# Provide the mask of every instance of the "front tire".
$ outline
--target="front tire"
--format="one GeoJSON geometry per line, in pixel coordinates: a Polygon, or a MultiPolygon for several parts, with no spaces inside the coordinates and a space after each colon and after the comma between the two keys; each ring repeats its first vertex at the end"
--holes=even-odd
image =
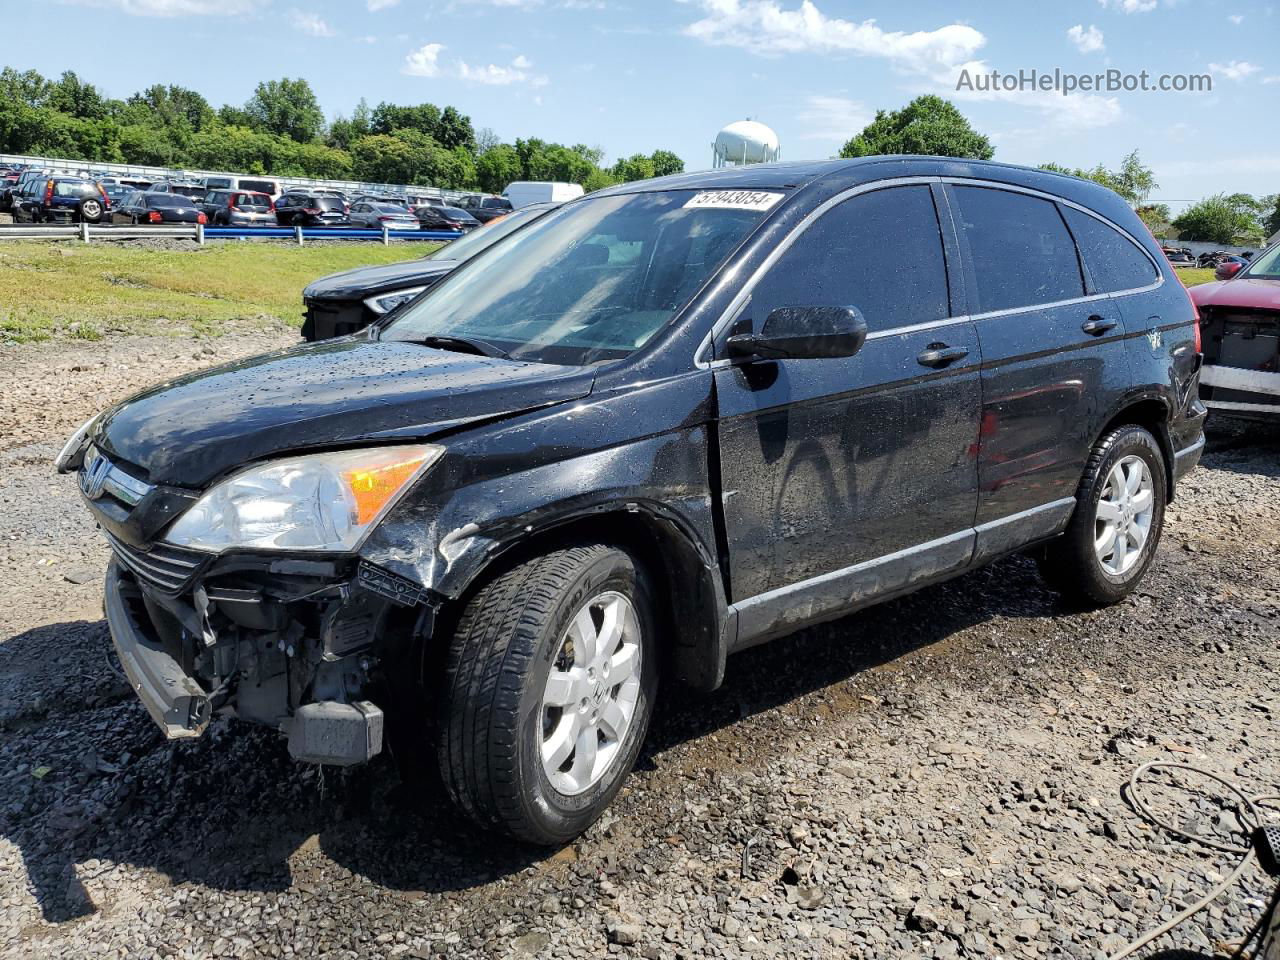
{"type": "Polygon", "coordinates": [[[443,780],[452,799],[475,823],[539,845],[561,845],[583,832],[608,807],[633,765],[646,731],[658,682],[652,594],[643,570],[622,550],[596,544],[567,547],[522,563],[488,581],[468,602],[453,632],[445,675],[439,759],[443,780]]]}
{"type": "Polygon", "coordinates": [[[1073,599],[1097,605],[1115,604],[1133,591],[1151,566],[1162,531],[1167,495],[1165,460],[1159,443],[1149,431],[1136,425],[1125,425],[1108,432],[1093,448],[1079,487],[1075,512],[1064,535],[1047,546],[1040,558],[1041,573],[1051,586],[1073,599]]]}

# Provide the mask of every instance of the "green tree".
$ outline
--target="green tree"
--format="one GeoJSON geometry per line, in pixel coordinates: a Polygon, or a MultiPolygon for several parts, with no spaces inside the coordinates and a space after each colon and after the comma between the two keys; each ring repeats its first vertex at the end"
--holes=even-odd
{"type": "Polygon", "coordinates": [[[330,145],[342,149],[346,149],[356,140],[371,133],[370,110],[365,100],[361,98],[349,119],[339,115],[330,126],[327,139],[330,145]]]}
{"type": "Polygon", "coordinates": [[[128,105],[145,109],[156,124],[167,127],[184,124],[193,131],[198,131],[216,119],[216,114],[206,99],[195,91],[173,84],[167,85],[155,84],[130,97],[128,105]]]}
{"type": "MultiPolygon", "coordinates": [[[[1114,191],[1136,208],[1142,207],[1150,193],[1159,186],[1154,177],[1154,172],[1140,161],[1139,153],[1136,148],[1124,157],[1118,170],[1112,170],[1099,163],[1091,169],[1071,168],[1055,163],[1041,164],[1040,169],[1094,181],[1114,191]]],[[[1165,208],[1165,216],[1169,211],[1165,208]]]]}
{"type": "Polygon", "coordinates": [[[1240,194],[1230,195],[1218,194],[1202,200],[1188,208],[1172,221],[1172,226],[1179,231],[1179,239],[1224,244],[1242,243],[1251,244],[1259,242],[1262,238],[1262,228],[1257,218],[1257,201],[1248,195],[1240,194]]]}
{"type": "Polygon", "coordinates": [[[1280,193],[1263,198],[1264,207],[1268,210],[1263,226],[1267,240],[1280,231],[1280,193]]]}
{"type": "Polygon", "coordinates": [[[840,157],[856,157],[886,154],[915,154],[990,159],[995,151],[987,137],[976,132],[953,104],[935,95],[922,95],[898,111],[878,111],[874,120],[859,133],[846,142],[840,152],[840,157]]]}
{"type": "Polygon", "coordinates": [[[269,81],[258,84],[254,94],[245,105],[245,111],[257,129],[287,137],[297,142],[309,142],[316,139],[324,124],[324,116],[309,83],[304,79],[284,78],[278,81],[269,81]]]}
{"type": "Polygon", "coordinates": [[[665,176],[684,172],[684,162],[679,156],[670,151],[660,149],[654,151],[650,157],[653,167],[655,176],[665,176]]]}
{"type": "Polygon", "coordinates": [[[1142,204],[1136,208],[1136,212],[1145,225],[1154,233],[1159,229],[1169,225],[1172,218],[1171,212],[1168,206],[1162,203],[1142,204]]]}
{"type": "Polygon", "coordinates": [[[614,185],[619,182],[611,173],[598,167],[594,167],[583,184],[584,191],[588,193],[614,185]]]}
{"type": "Polygon", "coordinates": [[[81,119],[90,119],[98,117],[102,113],[103,99],[93,85],[83,81],[72,71],[66,71],[61,75],[60,79],[52,83],[44,100],[44,105],[59,112],[81,119]]]}
{"type": "Polygon", "coordinates": [[[37,71],[30,70],[20,73],[14,68],[5,66],[0,72],[0,103],[20,103],[32,108],[45,106],[52,84],[37,71]]]}
{"type": "Polygon", "coordinates": [[[627,182],[652,178],[655,174],[655,165],[651,157],[640,154],[635,154],[630,157],[619,159],[612,168],[611,172],[618,181],[627,182]]]}
{"type": "Polygon", "coordinates": [[[469,116],[461,114],[453,106],[446,106],[440,115],[436,129],[431,135],[446,149],[462,148],[469,152],[474,152],[476,145],[475,133],[469,116]]]}
{"type": "Polygon", "coordinates": [[[508,144],[497,144],[484,151],[475,161],[476,181],[482,190],[491,193],[501,193],[509,183],[522,178],[522,166],[520,157],[515,148],[508,144]]]}

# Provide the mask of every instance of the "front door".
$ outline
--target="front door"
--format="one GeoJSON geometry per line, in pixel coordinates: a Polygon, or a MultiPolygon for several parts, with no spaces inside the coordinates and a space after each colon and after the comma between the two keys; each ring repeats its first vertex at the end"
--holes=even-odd
{"type": "Polygon", "coordinates": [[[762,278],[725,335],[758,329],[775,308],[827,305],[855,306],[868,322],[868,342],[850,358],[755,360],[718,364],[715,376],[723,504],[733,600],[742,610],[740,635],[784,632],[789,623],[775,615],[789,604],[797,611],[793,625],[840,611],[868,591],[882,592],[967,563],[971,555],[977,479],[975,456],[979,417],[979,346],[973,325],[950,304],[944,246],[932,186],[922,183],[864,191],[831,207],[797,238],[762,278]],[[858,584],[843,583],[842,578],[856,573],[858,584]]]}

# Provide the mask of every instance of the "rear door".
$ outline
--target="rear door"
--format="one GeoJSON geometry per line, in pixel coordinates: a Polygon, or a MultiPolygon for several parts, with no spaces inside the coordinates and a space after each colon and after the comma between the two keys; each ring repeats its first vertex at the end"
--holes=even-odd
{"type": "Polygon", "coordinates": [[[995,184],[955,181],[947,189],[964,259],[966,286],[983,352],[981,453],[979,457],[978,554],[979,560],[1062,529],[1074,509],[1076,488],[1115,387],[1129,382],[1122,316],[1110,297],[1087,294],[1077,247],[1054,199],[995,184]]]}
{"type": "Polygon", "coordinates": [[[979,346],[973,325],[949,296],[944,238],[929,182],[875,189],[851,196],[820,215],[770,267],[720,341],[734,333],[757,330],[775,308],[834,305],[858,307],[870,328],[865,347],[850,358],[725,361],[715,369],[723,504],[733,589],[744,637],[775,632],[776,597],[804,608],[819,618],[857,600],[970,561],[977,481],[975,453],[980,395],[979,346]],[[829,589],[851,575],[859,582],[829,589]]]}

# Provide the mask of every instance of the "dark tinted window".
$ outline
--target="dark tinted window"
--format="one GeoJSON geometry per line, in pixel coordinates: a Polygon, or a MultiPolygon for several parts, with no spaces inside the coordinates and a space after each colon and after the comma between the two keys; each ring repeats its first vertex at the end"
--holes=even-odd
{"type": "Polygon", "coordinates": [[[861,311],[872,331],[941,319],[949,314],[942,241],[930,189],[924,185],[885,189],[851,198],[826,213],[787,250],[755,290],[748,309],[757,331],[771,310],[789,306],[855,306],[861,311]]]}
{"type": "Polygon", "coordinates": [[[191,199],[180,194],[152,193],[147,195],[147,206],[154,208],[189,208],[193,205],[191,199]]]}
{"type": "Polygon", "coordinates": [[[276,182],[264,180],[241,179],[239,182],[239,189],[256,192],[271,194],[276,192],[276,182]]]}
{"type": "Polygon", "coordinates": [[[1062,212],[1075,238],[1098,292],[1112,292],[1142,287],[1153,283],[1157,278],[1156,270],[1150,259],[1131,241],[1113,228],[1094,217],[1064,205],[1062,212]]]}
{"type": "Polygon", "coordinates": [[[1082,296],[1084,291],[1075,245],[1052,201],[1004,190],[962,186],[953,188],[973,276],[976,281],[978,303],[973,312],[986,312],[1044,304],[1082,296]]]}

